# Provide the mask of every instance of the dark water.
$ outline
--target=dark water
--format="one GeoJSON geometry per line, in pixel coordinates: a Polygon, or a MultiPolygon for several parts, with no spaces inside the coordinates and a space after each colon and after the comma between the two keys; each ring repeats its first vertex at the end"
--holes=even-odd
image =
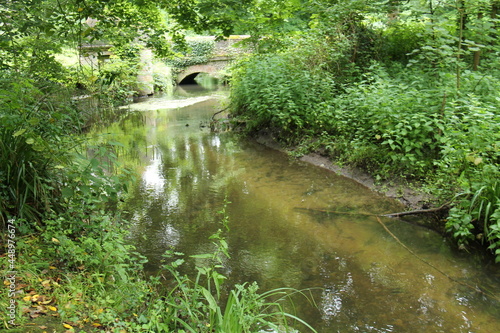
{"type": "MultiPolygon", "coordinates": [[[[108,134],[103,140],[111,139],[123,143],[121,154],[123,163],[140,172],[126,207],[132,222],[130,239],[149,260],[147,270],[155,272],[166,249],[173,248],[188,255],[209,252],[213,249],[209,236],[220,228],[218,212],[228,199],[227,211],[230,221],[230,231],[227,236],[231,257],[225,264],[224,273],[229,277],[228,285],[256,280],[263,291],[279,287],[312,288],[316,307],[299,297],[294,301],[299,315],[321,332],[498,332],[500,327],[499,291],[500,279],[498,267],[481,259],[454,252],[451,246],[435,233],[400,220],[381,220],[413,253],[409,252],[387,232],[372,214],[382,214],[403,210],[399,204],[372,192],[363,186],[324,169],[290,159],[285,155],[255,143],[239,139],[230,133],[212,134],[205,125],[214,112],[224,107],[218,100],[214,99],[175,109],[177,96],[151,99],[133,107],[146,111],[127,111],[120,121],[99,131],[108,134]],[[475,291],[478,286],[485,292],[475,291]]],[[[188,89],[184,94],[184,101],[196,101],[200,93],[188,89]]]]}

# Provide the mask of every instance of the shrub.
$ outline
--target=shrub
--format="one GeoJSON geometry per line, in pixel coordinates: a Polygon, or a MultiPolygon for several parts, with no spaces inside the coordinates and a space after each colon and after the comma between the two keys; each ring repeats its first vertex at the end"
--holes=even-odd
{"type": "MultiPolygon", "coordinates": [[[[47,83],[41,87],[37,87],[32,80],[18,77],[4,72],[1,77],[2,85],[0,105],[0,177],[0,201],[1,219],[5,222],[7,218],[16,217],[34,222],[39,221],[44,212],[50,210],[60,193],[60,189],[56,183],[59,166],[68,160],[67,150],[76,142],[67,137],[78,131],[81,120],[79,115],[70,103],[69,96],[64,95],[64,88],[56,84],[47,83]],[[55,98],[62,94],[65,98],[55,98]]],[[[19,231],[29,231],[23,227],[19,231]]]]}

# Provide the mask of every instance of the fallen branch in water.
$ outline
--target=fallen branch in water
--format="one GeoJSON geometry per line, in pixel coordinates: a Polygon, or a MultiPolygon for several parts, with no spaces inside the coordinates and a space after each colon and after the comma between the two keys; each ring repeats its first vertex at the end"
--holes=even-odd
{"type": "Polygon", "coordinates": [[[410,215],[419,215],[426,214],[435,213],[447,210],[450,208],[449,203],[448,203],[436,208],[426,209],[415,210],[402,212],[387,214],[382,215],[380,216],[389,217],[398,217],[410,215]]]}
{"type": "Polygon", "coordinates": [[[293,209],[306,211],[319,212],[329,214],[348,215],[368,216],[380,216],[378,215],[369,213],[357,212],[348,212],[334,211],[322,209],[306,208],[298,207],[296,207],[293,209]]]}
{"type": "Polygon", "coordinates": [[[228,107],[225,108],[213,114],[211,118],[213,122],[214,120],[215,122],[215,118],[214,118],[216,115],[221,113],[229,109],[228,108],[228,107]]]}
{"type": "Polygon", "coordinates": [[[448,210],[450,207],[448,203],[436,208],[426,209],[415,210],[402,212],[393,213],[380,215],[381,214],[375,214],[359,212],[349,212],[335,211],[323,209],[307,208],[296,207],[295,209],[309,211],[325,213],[329,214],[348,215],[374,216],[391,217],[398,217],[410,215],[421,215],[426,214],[435,213],[448,210]]]}

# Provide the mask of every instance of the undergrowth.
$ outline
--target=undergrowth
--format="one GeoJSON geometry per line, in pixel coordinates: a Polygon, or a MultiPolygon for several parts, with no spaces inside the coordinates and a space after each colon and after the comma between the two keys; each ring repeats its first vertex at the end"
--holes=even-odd
{"type": "Polygon", "coordinates": [[[355,38],[365,38],[370,25],[360,21],[350,24],[363,26],[357,30],[361,35],[347,38],[353,30],[346,30],[345,22],[325,28],[323,32],[313,31],[293,40],[287,50],[272,54],[256,54],[240,61],[233,70],[231,101],[232,114],[246,125],[246,132],[250,134],[266,128],[274,132],[277,138],[286,145],[296,147],[295,156],[317,150],[342,163],[363,168],[379,179],[399,179],[422,183],[441,204],[448,203],[453,207],[444,227],[462,248],[473,241],[481,241],[500,260],[500,198],[498,194],[500,125],[499,101],[500,81],[493,65],[499,62],[491,55],[499,52],[492,45],[482,71],[474,70],[465,62],[472,54],[473,48],[465,50],[456,45],[452,32],[409,20],[384,31],[378,38],[390,39],[392,46],[406,43],[415,29],[420,35],[410,41],[414,52],[398,56],[397,49],[391,49],[391,58],[380,58],[379,40],[365,49],[364,58],[360,58],[355,38]],[[441,35],[439,40],[434,40],[428,36],[436,36],[438,30],[441,35]]]}
{"type": "MultiPolygon", "coordinates": [[[[1,293],[0,304],[5,309],[13,299],[16,307],[15,318],[8,317],[6,311],[2,312],[2,327],[14,330],[29,330],[33,321],[43,328],[51,328],[57,331],[70,330],[78,332],[103,331],[126,332],[255,332],[269,329],[282,332],[294,332],[293,326],[299,323],[315,332],[305,321],[285,311],[285,302],[293,295],[298,293],[309,299],[305,292],[287,288],[281,288],[261,293],[256,282],[233,286],[226,295],[227,287],[223,287],[226,277],[219,272],[229,254],[225,234],[228,229],[228,220],[223,209],[221,213],[221,228],[212,237],[215,252],[191,256],[199,261],[194,276],[181,274],[179,268],[185,261],[183,254],[170,250],[165,253],[165,263],[159,275],[147,278],[142,272],[145,258],[136,252],[134,247],[125,243],[126,229],[119,214],[97,213],[82,222],[79,210],[68,206],[68,214],[64,216],[54,216],[44,223],[46,227],[35,233],[16,239],[15,272],[7,276],[5,288],[15,285],[13,293],[1,293]],[[49,326],[52,318],[58,324],[49,326]]],[[[9,255],[3,254],[1,258],[7,264],[9,255]]],[[[11,220],[13,224],[24,223],[19,220],[11,220]]]]}

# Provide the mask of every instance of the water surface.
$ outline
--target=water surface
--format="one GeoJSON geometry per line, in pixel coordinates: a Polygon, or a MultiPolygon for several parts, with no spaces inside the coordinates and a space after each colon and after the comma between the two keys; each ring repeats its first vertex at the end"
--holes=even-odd
{"type": "Polygon", "coordinates": [[[146,269],[151,272],[158,270],[163,253],[171,247],[188,255],[209,252],[213,249],[209,236],[220,228],[218,212],[228,199],[227,213],[230,220],[230,230],[227,236],[231,257],[225,264],[224,273],[229,277],[228,285],[256,280],[263,291],[279,287],[314,288],[315,306],[300,299],[296,300],[298,315],[310,323],[320,332],[496,332],[500,326],[499,294],[500,278],[498,267],[484,260],[452,251],[452,247],[436,233],[401,220],[382,218],[381,222],[413,252],[408,251],[387,232],[373,215],[400,211],[404,208],[398,203],[373,192],[361,185],[324,169],[291,159],[284,154],[227,133],[211,134],[207,126],[213,113],[225,106],[219,99],[211,99],[182,108],[170,100],[199,98],[200,93],[187,89],[182,95],[151,99],[125,113],[118,122],[99,131],[124,145],[120,155],[124,163],[140,172],[126,207],[131,221],[131,240],[149,260],[146,269]],[[485,293],[476,291],[479,286],[485,293]]]}

